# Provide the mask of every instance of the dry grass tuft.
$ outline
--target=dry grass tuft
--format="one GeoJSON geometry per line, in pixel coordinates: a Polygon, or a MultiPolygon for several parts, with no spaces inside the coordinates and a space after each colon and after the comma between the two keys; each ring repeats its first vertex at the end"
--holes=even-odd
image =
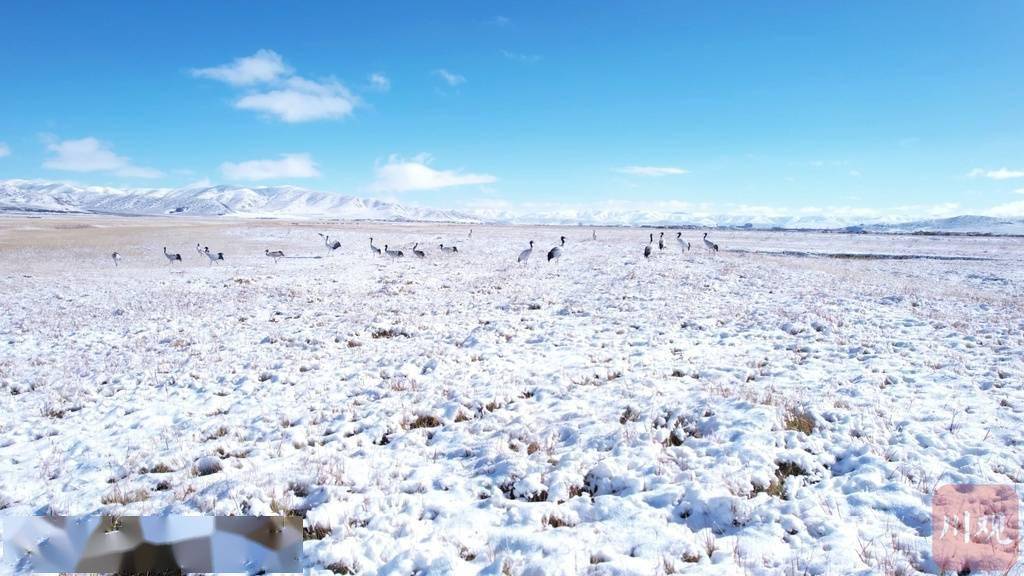
{"type": "Polygon", "coordinates": [[[550,514],[542,517],[541,522],[542,526],[551,528],[570,527],[576,526],[575,524],[555,514],[550,514]]]}
{"type": "Polygon", "coordinates": [[[778,498],[785,498],[785,480],[790,477],[797,476],[805,476],[809,473],[797,464],[792,462],[777,462],[777,468],[775,472],[775,477],[767,487],[755,487],[753,494],[766,493],[770,496],[778,498]]]}
{"type": "Polygon", "coordinates": [[[303,541],[314,540],[321,540],[330,535],[333,531],[332,527],[319,523],[315,523],[306,527],[304,522],[303,531],[303,541]]]}
{"type": "Polygon", "coordinates": [[[132,503],[145,501],[149,499],[150,495],[149,491],[143,488],[131,489],[126,489],[116,485],[112,490],[108,492],[101,497],[101,503],[105,505],[117,504],[124,505],[132,503]]]}
{"type": "Polygon", "coordinates": [[[442,422],[436,417],[432,415],[420,415],[414,421],[405,423],[405,427],[408,429],[429,428],[437,427],[442,425],[442,422]]]}
{"type": "Polygon", "coordinates": [[[139,472],[144,474],[146,473],[163,474],[173,472],[177,469],[165,462],[159,462],[150,467],[143,467],[139,472]]]}
{"type": "Polygon", "coordinates": [[[808,435],[812,434],[815,429],[816,425],[815,419],[809,414],[794,407],[787,408],[783,416],[783,425],[786,430],[791,430],[798,431],[804,434],[808,435]]]}
{"type": "Polygon", "coordinates": [[[344,562],[336,562],[326,566],[326,569],[335,574],[347,575],[359,573],[359,568],[357,564],[350,565],[344,562]]]}
{"type": "Polygon", "coordinates": [[[632,406],[627,406],[623,412],[620,417],[620,424],[625,424],[628,422],[634,422],[639,421],[641,417],[641,413],[637,409],[632,406]]]}

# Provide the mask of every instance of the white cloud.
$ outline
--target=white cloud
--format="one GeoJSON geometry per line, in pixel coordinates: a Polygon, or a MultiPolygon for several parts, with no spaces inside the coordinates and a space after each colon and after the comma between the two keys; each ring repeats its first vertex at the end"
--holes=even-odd
{"type": "Polygon", "coordinates": [[[370,189],[379,192],[401,192],[423,190],[428,190],[467,185],[489,184],[497,181],[495,175],[468,173],[459,170],[438,170],[427,166],[431,159],[428,155],[422,154],[410,159],[405,159],[392,155],[385,164],[376,166],[376,178],[370,189]]]}
{"type": "Polygon", "coordinates": [[[4,142],[0,142],[0,157],[5,157],[10,155],[10,147],[4,142]]]}
{"type": "Polygon", "coordinates": [[[50,169],[79,172],[109,172],[121,177],[134,178],[159,178],[165,174],[157,169],[137,166],[131,163],[130,159],[116,154],[109,146],[92,137],[87,137],[77,140],[52,141],[47,144],[47,149],[56,155],[44,161],[43,166],[50,169]]]}
{"type": "Polygon", "coordinates": [[[370,74],[369,81],[373,89],[383,92],[390,90],[391,84],[390,80],[384,73],[377,72],[370,74]]]}
{"type": "Polygon", "coordinates": [[[271,50],[261,49],[251,56],[238,58],[230,63],[215,67],[196,69],[192,70],[192,76],[217,80],[238,86],[272,82],[280,77],[291,74],[291,68],[286,65],[280,55],[271,50]]]}
{"type": "MultiPolygon", "coordinates": [[[[235,108],[260,112],[276,117],[284,122],[295,123],[324,119],[334,119],[348,117],[359,103],[359,99],[337,80],[329,79],[318,81],[310,80],[294,74],[292,68],[285,64],[281,56],[274,51],[263,49],[251,56],[237,59],[231,63],[216,67],[192,70],[194,76],[219,80],[237,86],[253,86],[252,90],[234,102],[235,108]]],[[[376,74],[370,77],[376,86],[380,79],[389,86],[387,78],[382,75],[375,81],[376,74]]]]}
{"type": "Polygon", "coordinates": [[[677,175],[688,174],[688,170],[676,167],[642,166],[624,166],[615,170],[620,173],[636,176],[659,177],[671,175],[677,175]]]}
{"type": "Polygon", "coordinates": [[[1024,188],[1019,188],[1013,191],[1016,193],[1019,194],[1024,194],[1024,188]]]}
{"type": "Polygon", "coordinates": [[[501,53],[507,59],[514,61],[525,63],[535,63],[543,59],[542,55],[535,54],[514,52],[506,50],[502,50],[501,53]]]}
{"type": "Polygon", "coordinates": [[[350,115],[358,102],[358,98],[351,94],[346,87],[333,79],[322,82],[313,81],[295,76],[285,80],[281,86],[272,90],[247,95],[239,99],[235,104],[236,108],[258,111],[273,115],[288,123],[296,123],[322,119],[342,118],[350,115]]]}
{"type": "Polygon", "coordinates": [[[1024,218],[1024,201],[1017,201],[999,205],[998,205],[988,210],[985,215],[994,217],[1013,218],[1024,218]]]}
{"type": "Polygon", "coordinates": [[[863,174],[858,170],[856,169],[853,169],[849,170],[848,174],[853,177],[859,177],[863,174]]]}
{"type": "Polygon", "coordinates": [[[449,86],[457,86],[466,82],[466,78],[463,76],[449,71],[445,69],[438,69],[434,73],[442,78],[449,86]]]}
{"type": "Polygon", "coordinates": [[[994,170],[987,170],[979,168],[975,168],[968,173],[968,176],[974,178],[982,177],[994,180],[1003,180],[1020,178],[1024,178],[1024,170],[1012,170],[1005,167],[994,170]]]}
{"type": "Polygon", "coordinates": [[[304,154],[283,154],[278,160],[268,159],[246,161],[238,163],[226,162],[221,164],[220,169],[225,178],[232,181],[245,180],[260,180],[290,178],[307,178],[318,177],[320,173],[310,155],[304,154]]]}

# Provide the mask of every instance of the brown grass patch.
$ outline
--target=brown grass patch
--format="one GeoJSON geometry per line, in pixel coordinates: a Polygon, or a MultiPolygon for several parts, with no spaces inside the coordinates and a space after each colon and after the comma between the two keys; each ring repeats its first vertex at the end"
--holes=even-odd
{"type": "Polygon", "coordinates": [[[787,409],[783,417],[783,425],[786,430],[792,430],[801,432],[809,436],[815,430],[816,424],[815,419],[807,413],[791,407],[787,409]]]}
{"type": "Polygon", "coordinates": [[[420,415],[415,420],[406,423],[406,429],[431,428],[441,426],[442,422],[436,417],[432,415],[420,415]]]}
{"type": "Polygon", "coordinates": [[[101,503],[105,505],[118,504],[125,505],[136,502],[141,502],[149,499],[150,495],[149,491],[143,488],[131,489],[127,489],[117,486],[105,494],[101,498],[101,503]]]}

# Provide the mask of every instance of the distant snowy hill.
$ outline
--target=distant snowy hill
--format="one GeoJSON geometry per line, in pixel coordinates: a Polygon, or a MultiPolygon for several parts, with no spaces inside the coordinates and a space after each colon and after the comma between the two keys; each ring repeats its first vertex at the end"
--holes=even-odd
{"type": "Polygon", "coordinates": [[[925,232],[948,233],[980,233],[1003,234],[1024,234],[1024,219],[1013,219],[966,215],[947,218],[916,221],[894,224],[878,224],[864,226],[865,231],[882,232],[925,232]]]}
{"type": "Polygon", "coordinates": [[[885,222],[860,220],[827,215],[780,216],[774,217],[738,214],[698,215],[685,212],[672,212],[621,210],[563,210],[540,213],[519,214],[514,212],[477,210],[472,212],[483,221],[522,224],[644,226],[724,227],[737,228],[802,230],[841,230],[853,232],[906,233],[916,232],[961,233],[1024,234],[1024,219],[1011,219],[980,216],[959,216],[950,218],[903,222],[889,220],[885,222]]]}
{"type": "Polygon", "coordinates": [[[823,216],[767,217],[757,215],[729,214],[709,215],[675,211],[615,210],[577,210],[568,209],[533,213],[520,213],[492,210],[477,210],[472,212],[485,221],[522,224],[637,226],[743,227],[762,229],[776,228],[797,229],[834,229],[847,227],[859,223],[843,219],[823,216]]]}
{"type": "Polygon", "coordinates": [[[333,218],[351,220],[464,222],[489,222],[493,223],[604,226],[670,226],[841,230],[855,232],[907,233],[911,232],[1024,234],[1024,220],[975,216],[903,222],[895,221],[865,221],[824,214],[793,216],[772,216],[736,214],[712,215],[673,211],[568,209],[529,213],[498,210],[451,210],[407,206],[396,203],[315,191],[293,186],[244,187],[240,186],[198,186],[179,188],[142,188],[124,189],[29,180],[0,180],[0,211],[122,214],[127,215],[176,215],[229,216],[255,218],[333,218]]]}
{"type": "Polygon", "coordinates": [[[243,187],[239,186],[207,186],[176,188],[123,189],[93,186],[84,187],[62,183],[24,180],[0,181],[0,211],[122,214],[127,215],[180,215],[257,217],[322,217],[356,220],[423,221],[476,221],[473,216],[456,211],[404,206],[395,203],[314,191],[292,186],[243,187]]]}

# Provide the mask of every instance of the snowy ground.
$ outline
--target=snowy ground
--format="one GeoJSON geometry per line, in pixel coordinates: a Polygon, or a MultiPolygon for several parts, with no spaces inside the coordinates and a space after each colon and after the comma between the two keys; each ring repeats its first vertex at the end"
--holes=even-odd
{"type": "Polygon", "coordinates": [[[309,568],[385,574],[914,573],[939,571],[931,556],[930,495],[937,485],[956,482],[1024,483],[1024,239],[822,235],[807,233],[712,232],[723,252],[706,254],[696,230],[684,233],[695,249],[682,255],[673,238],[647,262],[641,256],[648,230],[581,228],[476,227],[470,239],[467,226],[261,222],[69,217],[0,219],[0,512],[304,514],[309,568]],[[982,260],[862,259],[765,255],[756,250],[986,258],[982,260]],[[406,250],[402,261],[371,256],[368,237],[406,250]],[[549,265],[543,256],[561,233],[569,237],[562,261],[549,265]],[[213,267],[193,248],[197,241],[225,254],[225,264],[213,267]],[[328,257],[317,231],[330,232],[343,246],[328,257]],[[538,247],[526,267],[514,262],[530,238],[538,247]],[[263,249],[323,258],[269,260],[263,249]],[[165,245],[185,260],[171,267],[160,251],[165,245]],[[459,244],[459,255],[440,255],[440,242],[459,244]],[[428,257],[410,258],[416,240],[428,257]],[[115,249],[124,257],[116,269],[108,255],[115,249]]]}

